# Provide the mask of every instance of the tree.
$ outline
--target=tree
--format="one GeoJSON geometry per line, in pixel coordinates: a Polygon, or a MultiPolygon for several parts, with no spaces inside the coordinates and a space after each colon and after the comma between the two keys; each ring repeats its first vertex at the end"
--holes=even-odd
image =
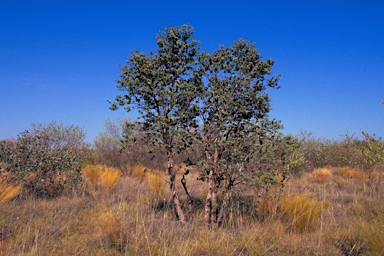
{"type": "Polygon", "coordinates": [[[200,83],[195,71],[199,43],[192,38],[194,31],[190,25],[184,25],[180,27],[166,27],[162,33],[156,37],[158,48],[157,52],[147,54],[136,51],[131,54],[126,66],[122,67],[121,79],[117,81],[117,86],[123,93],[116,97],[116,101],[111,103],[111,110],[124,106],[127,113],[133,108],[137,110],[140,115],[140,128],[147,133],[153,145],[165,148],[168,166],[168,172],[170,179],[170,187],[173,197],[173,201],[177,218],[182,222],[186,222],[186,218],[179,201],[175,183],[176,173],[174,167],[174,154],[186,149],[190,143],[188,133],[184,132],[186,128],[197,126],[194,116],[195,111],[189,111],[193,108],[197,90],[200,83]]]}
{"type": "Polygon", "coordinates": [[[226,203],[229,197],[229,193],[233,187],[252,177],[252,170],[245,170],[251,168],[257,169],[261,166],[250,165],[254,159],[258,149],[256,142],[261,144],[273,135],[280,126],[278,122],[269,119],[268,114],[270,110],[270,100],[266,88],[279,88],[278,84],[279,76],[273,76],[267,79],[274,62],[269,59],[264,61],[253,43],[240,39],[230,47],[223,46],[212,54],[204,53],[199,55],[201,77],[207,81],[204,87],[199,93],[199,107],[197,111],[199,115],[199,121],[202,129],[195,133],[197,140],[204,145],[205,157],[201,179],[208,182],[208,191],[205,206],[205,222],[215,228],[221,222],[226,203]],[[219,207],[218,195],[220,184],[222,180],[226,181],[222,206],[219,207]]]}

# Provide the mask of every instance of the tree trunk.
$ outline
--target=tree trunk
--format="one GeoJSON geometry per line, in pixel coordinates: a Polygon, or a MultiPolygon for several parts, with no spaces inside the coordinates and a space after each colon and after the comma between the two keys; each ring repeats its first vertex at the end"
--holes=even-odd
{"type": "Polygon", "coordinates": [[[173,156],[172,152],[168,152],[168,173],[170,177],[170,189],[172,193],[173,201],[175,209],[175,213],[178,220],[182,223],[186,223],[186,218],[181,206],[177,193],[176,188],[176,173],[174,167],[174,163],[173,156]]]}
{"type": "MultiPolygon", "coordinates": [[[[211,226],[214,230],[217,226],[217,211],[218,207],[217,198],[217,168],[218,156],[218,152],[216,149],[213,158],[213,164],[212,168],[209,173],[208,182],[208,191],[206,199],[205,209],[205,213],[204,215],[206,224],[211,226]]],[[[206,160],[210,160],[209,158],[206,160]]]]}
{"type": "Polygon", "coordinates": [[[214,180],[212,192],[211,203],[212,201],[211,214],[211,225],[212,229],[216,229],[218,227],[217,222],[218,205],[217,198],[217,189],[215,180],[214,180]]]}
{"type": "Polygon", "coordinates": [[[218,213],[217,224],[219,227],[222,223],[223,219],[224,218],[227,204],[230,197],[230,189],[228,189],[225,193],[223,199],[220,209],[218,213]]]}

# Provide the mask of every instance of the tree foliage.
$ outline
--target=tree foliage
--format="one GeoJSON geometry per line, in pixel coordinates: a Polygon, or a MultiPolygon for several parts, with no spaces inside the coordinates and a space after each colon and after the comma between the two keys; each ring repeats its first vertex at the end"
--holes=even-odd
{"type": "Polygon", "coordinates": [[[183,127],[189,127],[194,120],[192,111],[188,111],[196,96],[195,69],[199,45],[197,41],[192,38],[193,28],[188,24],[181,27],[166,27],[156,39],[158,47],[157,52],[147,54],[136,51],[131,54],[126,66],[122,66],[122,74],[117,86],[124,94],[116,96],[116,101],[111,103],[111,109],[114,110],[123,105],[126,110],[136,109],[140,115],[141,121],[139,127],[144,130],[154,146],[159,145],[166,149],[170,179],[170,185],[173,196],[177,217],[185,223],[185,217],[180,205],[175,185],[174,154],[183,150],[188,146],[187,142],[188,138],[187,133],[183,133],[183,127]]]}
{"type": "Polygon", "coordinates": [[[255,156],[259,151],[256,146],[258,142],[263,142],[270,135],[280,128],[279,122],[269,119],[268,114],[270,110],[270,100],[266,88],[279,88],[278,84],[279,76],[266,77],[271,73],[273,61],[269,59],[263,60],[254,43],[241,39],[234,42],[231,47],[222,46],[211,54],[203,53],[199,55],[201,77],[207,82],[199,93],[198,117],[202,127],[197,133],[196,139],[203,144],[205,155],[201,179],[208,182],[209,191],[207,195],[205,209],[205,221],[214,227],[220,224],[227,200],[232,188],[250,178],[251,174],[255,172],[258,167],[254,165],[250,167],[249,163],[255,163],[255,156]],[[220,208],[218,202],[218,193],[221,180],[225,180],[224,199],[220,208]],[[251,172],[248,167],[252,168],[251,172]]]}

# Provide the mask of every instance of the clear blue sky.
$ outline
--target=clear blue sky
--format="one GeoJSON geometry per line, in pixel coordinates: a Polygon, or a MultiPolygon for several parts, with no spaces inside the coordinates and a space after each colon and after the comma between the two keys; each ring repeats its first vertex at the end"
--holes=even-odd
{"type": "Polygon", "coordinates": [[[48,123],[52,121],[78,125],[86,130],[90,142],[104,129],[103,121],[129,115],[122,110],[111,112],[107,100],[113,100],[118,91],[115,82],[120,72],[119,65],[123,64],[133,50],[148,52],[156,50],[155,36],[168,24],[172,26],[190,23],[195,29],[195,38],[201,41],[201,49],[210,52],[222,45],[231,45],[234,40],[241,38],[256,42],[258,48],[265,58],[272,58],[275,62],[273,73],[281,73],[280,90],[271,91],[272,105],[272,116],[282,121],[286,133],[298,134],[302,129],[313,132],[316,137],[338,138],[344,133],[359,134],[360,128],[384,137],[384,106],[379,103],[380,98],[384,100],[384,0],[357,1],[353,0],[293,1],[252,1],[248,0],[226,1],[195,0],[151,1],[69,1],[34,1],[0,0],[0,139],[17,137],[19,133],[31,127],[34,122],[48,123]]]}

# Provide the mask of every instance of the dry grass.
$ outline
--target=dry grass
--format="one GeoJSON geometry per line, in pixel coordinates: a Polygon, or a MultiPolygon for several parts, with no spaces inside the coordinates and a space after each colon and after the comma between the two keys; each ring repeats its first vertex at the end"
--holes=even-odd
{"type": "MultiPolygon", "coordinates": [[[[216,231],[210,230],[204,224],[202,210],[204,205],[196,206],[193,212],[188,212],[188,225],[181,225],[175,220],[170,194],[166,189],[156,190],[149,180],[163,178],[158,174],[149,170],[142,176],[120,177],[107,195],[103,189],[104,197],[94,199],[81,195],[57,198],[53,200],[37,199],[23,200],[19,199],[13,200],[2,206],[0,213],[0,230],[10,230],[6,247],[0,249],[1,255],[165,255],[358,255],[383,255],[384,195],[382,191],[374,196],[364,192],[364,183],[337,175],[332,176],[332,182],[336,177],[346,182],[340,187],[334,182],[314,183],[311,174],[291,178],[287,184],[281,201],[277,200],[274,206],[274,215],[261,221],[251,215],[257,205],[242,204],[246,209],[229,209],[227,219],[223,226],[216,231]],[[156,191],[163,193],[161,202],[157,197],[156,191]]],[[[187,176],[191,194],[198,200],[204,202],[205,184],[195,180],[195,173],[187,176]]],[[[179,187],[181,196],[183,189],[179,187]]],[[[253,196],[250,191],[247,196],[253,196]]],[[[257,197],[252,200],[257,203],[257,197]]]]}
{"type": "Polygon", "coordinates": [[[302,194],[298,194],[291,196],[285,196],[282,201],[282,209],[287,219],[289,229],[299,233],[306,231],[310,231],[315,230],[319,226],[320,222],[320,217],[321,213],[326,206],[324,203],[315,199],[311,199],[308,195],[302,194]]]}
{"type": "Polygon", "coordinates": [[[89,164],[82,169],[84,181],[87,189],[88,193],[95,197],[101,189],[104,193],[109,193],[119,179],[121,175],[121,171],[115,168],[109,167],[105,165],[91,165],[89,164]]]}
{"type": "MultiPolygon", "coordinates": [[[[7,176],[6,173],[0,173],[0,206],[8,202],[20,194],[22,189],[22,185],[20,184],[15,184],[8,182],[7,176]]],[[[0,164],[1,168],[3,168],[6,166],[1,163],[0,164]]]]}
{"type": "Polygon", "coordinates": [[[340,167],[342,168],[338,168],[338,174],[342,177],[348,179],[353,179],[362,181],[366,181],[368,178],[368,174],[363,171],[355,169],[348,167],[340,167]]]}
{"type": "Polygon", "coordinates": [[[312,179],[316,182],[320,183],[324,183],[328,181],[329,181],[332,176],[332,170],[330,168],[324,167],[326,168],[319,168],[314,170],[311,175],[312,175],[312,179]]]}
{"type": "Polygon", "coordinates": [[[0,206],[8,202],[20,194],[22,187],[22,185],[16,185],[8,184],[5,182],[0,182],[0,206]]]}
{"type": "Polygon", "coordinates": [[[128,166],[127,168],[131,171],[133,177],[137,179],[140,183],[145,181],[156,196],[159,197],[163,195],[164,194],[165,180],[166,178],[163,172],[157,170],[153,170],[144,166],[144,165],[137,163],[132,166],[128,166]]]}
{"type": "Polygon", "coordinates": [[[131,173],[133,177],[137,178],[140,182],[143,182],[145,178],[145,175],[148,169],[142,164],[141,163],[137,163],[131,166],[129,165],[128,164],[127,168],[131,173]]]}
{"type": "Polygon", "coordinates": [[[164,182],[164,178],[162,177],[158,174],[152,173],[148,173],[145,177],[145,179],[151,189],[155,194],[157,196],[162,196],[164,192],[164,188],[165,186],[164,182]]]}

